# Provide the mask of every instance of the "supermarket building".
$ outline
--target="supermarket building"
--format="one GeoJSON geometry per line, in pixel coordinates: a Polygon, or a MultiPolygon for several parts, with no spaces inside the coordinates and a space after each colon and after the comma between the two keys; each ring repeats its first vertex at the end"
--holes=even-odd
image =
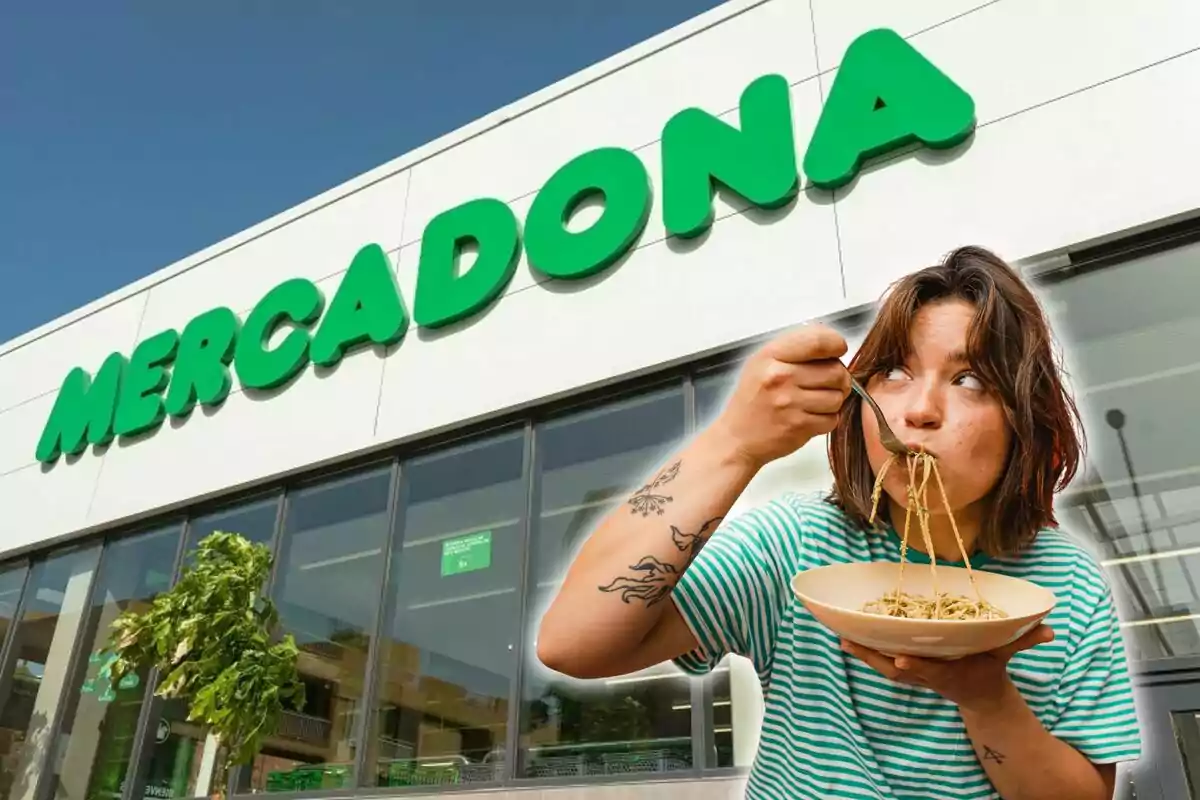
{"type": "MultiPolygon", "coordinates": [[[[1018,264],[1035,285],[1057,325],[1089,431],[1088,467],[1060,502],[1064,525],[1098,549],[1116,590],[1138,681],[1147,757],[1121,776],[1121,797],[1198,797],[1191,780],[1200,760],[1200,438],[1190,400],[1200,394],[1200,184],[1190,176],[1200,135],[1200,7],[1186,0],[1117,5],[1087,16],[1065,0],[946,0],[902,4],[871,0],[734,0],[1,346],[0,350],[0,800],[199,798],[226,780],[233,794],[270,793],[299,797],[465,793],[517,798],[735,796],[755,753],[762,700],[752,668],[734,657],[709,679],[692,681],[666,665],[616,680],[581,683],[548,673],[533,656],[535,623],[583,536],[652,466],[718,410],[745,349],[800,321],[826,319],[856,342],[887,283],[961,244],[983,244],[1018,264]],[[213,530],[231,530],[272,547],[278,559],[268,589],[299,644],[308,698],[302,713],[289,713],[251,766],[219,776],[214,745],[177,706],[151,698],[152,674],[107,689],[98,655],[112,619],[168,588],[194,544],[213,530]]],[[[784,489],[820,489],[830,481],[820,441],[762,472],[738,504],[746,508],[784,489]]]]}

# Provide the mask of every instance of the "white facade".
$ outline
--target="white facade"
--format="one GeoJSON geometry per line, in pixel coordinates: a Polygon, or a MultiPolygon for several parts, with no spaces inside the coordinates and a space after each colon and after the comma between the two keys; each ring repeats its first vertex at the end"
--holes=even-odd
{"type": "Polygon", "coordinates": [[[1200,80],[1200,6],[1188,0],[1112,4],[1093,14],[1066,0],[932,0],[916,3],[855,0],[735,0],[52,322],[0,346],[0,557],[181,505],[657,368],[876,298],[889,281],[963,243],[982,243],[1012,260],[1033,260],[1195,212],[1200,206],[1200,185],[1179,166],[1200,138],[1200,109],[1189,99],[1200,80]],[[808,186],[793,206],[781,212],[746,211],[736,199],[719,195],[714,228],[698,241],[682,243],[664,238],[657,187],[651,220],[634,253],[616,268],[569,288],[538,282],[523,260],[504,297],[478,317],[435,335],[415,329],[385,355],[367,349],[353,354],[330,375],[307,374],[269,400],[249,398],[236,386],[224,406],[163,427],[148,439],[44,466],[35,461],[35,446],[64,376],[75,365],[94,371],[112,350],[128,354],[138,341],[219,304],[246,311],[270,288],[290,276],[311,278],[332,290],[358,247],[374,241],[388,251],[411,309],[421,230],[435,214],[480,196],[503,198],[521,218],[540,184],[568,159],[603,144],[633,149],[658,181],[658,136],[671,114],[694,105],[736,122],[739,94],[755,77],[779,72],[791,83],[797,146],[802,153],[845,48],[857,35],[875,27],[893,27],[974,97],[979,121],[972,141],[947,153],[912,152],[869,165],[853,184],[833,194],[808,186]]]}

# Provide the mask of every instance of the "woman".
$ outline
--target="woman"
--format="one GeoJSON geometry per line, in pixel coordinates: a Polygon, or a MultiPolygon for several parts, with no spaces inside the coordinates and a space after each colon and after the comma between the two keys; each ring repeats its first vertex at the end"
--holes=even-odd
{"type": "MultiPolygon", "coordinates": [[[[704,674],[733,652],[753,660],[763,684],[765,712],[760,747],[746,790],[749,798],[998,798],[1009,800],[1106,800],[1113,795],[1116,762],[1140,756],[1140,740],[1124,651],[1109,587],[1097,561],[1056,527],[1051,500],[1072,477],[1081,458],[1075,407],[1063,387],[1047,323],[1035,298],[1012,269],[985,249],[965,248],[895,284],[848,372],[841,362],[848,344],[831,329],[814,325],[781,335],[748,359],[723,413],[604,522],[583,546],[542,623],[536,649],[550,668],[580,678],[610,677],[671,660],[690,673],[704,674]],[[881,512],[887,531],[870,530],[867,521],[874,478],[886,459],[874,415],[848,399],[850,371],[867,386],[899,438],[936,455],[951,509],[974,567],[1027,579],[1053,589],[1059,602],[1044,624],[1001,650],[953,661],[890,657],[841,641],[793,598],[788,581],[800,570],[840,561],[899,561],[899,538],[891,521],[904,519],[906,478],[903,467],[888,472],[881,512]],[[835,486],[828,498],[788,496],[722,523],[731,506],[762,466],[827,433],[835,486]]],[[[931,553],[910,541],[910,559],[961,565],[960,551],[939,498],[931,509],[931,553]]]]}

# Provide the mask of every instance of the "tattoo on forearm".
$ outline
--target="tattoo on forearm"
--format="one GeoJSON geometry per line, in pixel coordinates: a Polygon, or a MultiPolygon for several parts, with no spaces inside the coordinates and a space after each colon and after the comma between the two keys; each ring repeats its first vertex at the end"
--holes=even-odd
{"type": "Polygon", "coordinates": [[[984,762],[993,761],[998,765],[1002,765],[1007,757],[1003,754],[984,744],[983,749],[983,755],[982,759],[984,762]]]}
{"type": "Polygon", "coordinates": [[[632,513],[647,517],[651,514],[663,515],[665,506],[672,501],[673,497],[659,492],[660,487],[673,481],[678,474],[681,466],[681,461],[677,461],[661,473],[651,482],[635,492],[629,499],[632,513]]]}
{"type": "MultiPolygon", "coordinates": [[[[598,587],[600,591],[608,593],[619,593],[623,602],[630,604],[635,600],[641,600],[648,607],[655,605],[671,593],[681,574],[681,568],[647,554],[629,568],[634,574],[615,578],[609,584],[598,587]]],[[[722,518],[716,517],[705,522],[696,533],[687,533],[672,525],[672,540],[677,549],[688,554],[684,570],[694,560],[722,518]]]]}
{"type": "Polygon", "coordinates": [[[685,533],[672,524],[671,528],[673,541],[678,550],[688,553],[687,565],[691,564],[699,553],[723,517],[715,517],[705,522],[696,533],[685,533]]]}
{"type": "Polygon", "coordinates": [[[636,575],[617,577],[607,585],[599,587],[600,591],[610,593],[619,593],[623,602],[631,604],[633,600],[642,600],[647,607],[655,605],[670,594],[679,572],[675,566],[648,555],[640,559],[637,564],[630,567],[636,575]]]}

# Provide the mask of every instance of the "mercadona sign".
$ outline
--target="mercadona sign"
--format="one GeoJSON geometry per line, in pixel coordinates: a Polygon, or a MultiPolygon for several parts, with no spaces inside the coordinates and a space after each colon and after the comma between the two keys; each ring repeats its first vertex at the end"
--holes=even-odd
{"type": "MultiPolygon", "coordinates": [[[[225,306],[200,313],[181,329],[161,331],[140,342],[129,356],[113,352],[93,374],[78,366],[66,376],[37,445],[36,458],[45,464],[122,437],[145,435],[159,428],[167,416],[185,419],[197,406],[217,407],[229,396],[234,376],[246,390],[267,390],[284,386],[310,364],[331,368],[356,347],[400,343],[413,321],[421,327],[439,328],[474,316],[502,295],[514,273],[523,247],[531,267],[549,278],[568,281],[587,277],[614,265],[638,240],[651,214],[653,190],[645,165],[629,149],[606,147],[588,151],[559,168],[539,190],[522,224],[505,202],[490,198],[472,200],[434,216],[423,232],[411,318],[387,256],[377,243],[359,249],[329,302],[310,279],[290,279],[268,291],[243,320],[225,306]],[[598,196],[604,201],[601,216],[584,231],[568,231],[567,223],[580,203],[598,196]],[[465,245],[477,247],[476,261],[461,275],[454,266],[465,245]]],[[[803,158],[803,173],[816,187],[831,191],[852,181],[865,160],[913,143],[944,149],[964,141],[975,127],[973,98],[895,32],[880,28],[861,35],[847,49],[803,158]]],[[[701,109],[687,108],[668,119],[661,137],[662,184],[661,213],[668,236],[694,238],[712,226],[714,188],[719,183],[759,208],[780,208],[793,200],[801,187],[787,79],[768,74],[752,82],[741,95],[736,127],[701,109]]]]}

